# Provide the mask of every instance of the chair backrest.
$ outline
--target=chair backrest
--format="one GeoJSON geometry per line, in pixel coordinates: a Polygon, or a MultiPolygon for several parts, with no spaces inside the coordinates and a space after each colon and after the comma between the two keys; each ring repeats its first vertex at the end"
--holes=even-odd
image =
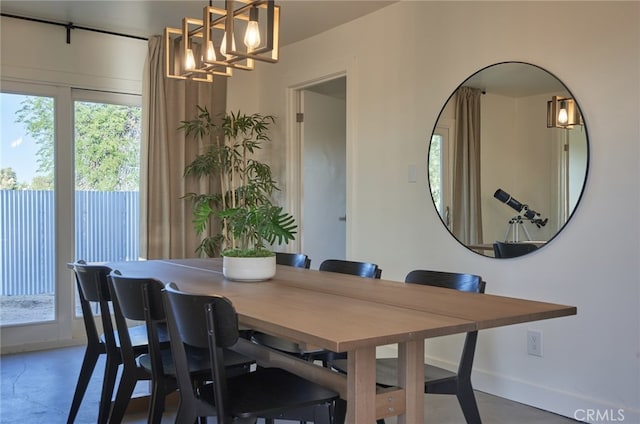
{"type": "Polygon", "coordinates": [[[164,323],[166,318],[162,298],[162,290],[164,286],[160,281],[149,278],[135,278],[123,276],[118,270],[113,270],[109,276],[110,288],[113,301],[114,315],[121,347],[121,352],[123,363],[135,366],[136,358],[132,341],[129,335],[127,319],[145,322],[149,354],[151,362],[152,376],[157,379],[164,373],[158,329],[159,323],[164,323]]]}
{"type": "Polygon", "coordinates": [[[111,285],[112,290],[118,301],[118,305],[123,316],[129,320],[145,321],[149,320],[156,321],[165,321],[165,315],[161,292],[164,287],[163,283],[155,279],[149,278],[136,278],[123,276],[117,269],[110,273],[111,285]]]}
{"type": "Polygon", "coordinates": [[[375,264],[364,262],[352,261],[333,259],[327,259],[320,264],[319,269],[321,271],[337,272],[338,273],[349,274],[367,278],[375,278],[380,279],[382,270],[375,264]]]}
{"type": "MultiPolygon", "coordinates": [[[[192,386],[188,365],[186,360],[185,345],[209,349],[211,359],[212,377],[215,387],[214,394],[218,417],[225,417],[225,411],[229,401],[227,391],[226,374],[223,349],[232,346],[237,342],[239,335],[237,315],[235,309],[229,300],[221,296],[210,296],[185,293],[180,291],[174,283],[170,283],[163,291],[172,348],[176,369],[179,390],[186,394],[191,392],[192,386]],[[175,343],[176,339],[183,343],[175,343]]],[[[227,422],[225,418],[221,422],[227,422]]]]}
{"type": "Polygon", "coordinates": [[[79,284],[80,293],[87,301],[94,302],[111,301],[111,298],[108,285],[108,276],[111,271],[110,267],[99,265],[88,265],[85,261],[81,260],[73,264],[73,269],[76,275],[78,286],[79,284]]]}
{"type": "Polygon", "coordinates": [[[182,341],[189,345],[202,348],[208,348],[208,335],[205,323],[205,306],[211,303],[216,304],[216,308],[221,311],[217,320],[217,334],[219,338],[218,343],[223,347],[233,346],[237,341],[239,336],[238,325],[238,320],[235,309],[229,300],[221,296],[198,295],[182,292],[178,288],[173,282],[165,287],[165,303],[168,299],[170,310],[166,309],[168,318],[171,311],[175,322],[176,329],[182,341]],[[193,325],[197,323],[204,325],[193,325]]]}
{"type": "Polygon", "coordinates": [[[100,312],[100,316],[106,345],[108,349],[116,349],[116,343],[110,308],[111,301],[111,297],[108,284],[108,276],[111,271],[109,267],[98,265],[89,265],[84,260],[80,260],[72,264],[73,269],[82,311],[86,334],[89,342],[96,345],[101,343],[90,302],[97,302],[100,312]]]}
{"type": "Polygon", "coordinates": [[[427,285],[453,289],[460,291],[479,293],[484,293],[485,283],[479,275],[467,274],[449,272],[426,270],[415,270],[408,273],[405,279],[405,283],[410,283],[427,285]]]}
{"type": "Polygon", "coordinates": [[[298,253],[294,253],[276,252],[276,263],[280,265],[285,265],[300,268],[310,268],[311,259],[305,254],[298,253]]]}
{"type": "Polygon", "coordinates": [[[534,251],[538,249],[538,246],[532,243],[510,243],[497,241],[493,244],[494,252],[494,256],[497,258],[512,258],[521,256],[534,251]]]}
{"type": "MultiPolygon", "coordinates": [[[[408,273],[405,279],[406,283],[418,284],[441,287],[465,292],[480,293],[484,293],[486,284],[481,277],[477,275],[427,270],[415,270],[408,273]]],[[[458,368],[458,379],[470,379],[473,364],[478,333],[477,331],[467,332],[458,368]]]]}

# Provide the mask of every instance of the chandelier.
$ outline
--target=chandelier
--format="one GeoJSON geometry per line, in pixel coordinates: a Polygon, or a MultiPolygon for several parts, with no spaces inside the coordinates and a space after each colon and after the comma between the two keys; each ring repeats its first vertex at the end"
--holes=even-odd
{"type": "Polygon", "coordinates": [[[213,75],[231,76],[234,69],[254,70],[254,60],[274,63],[278,62],[279,26],[280,8],[274,4],[274,0],[224,0],[224,8],[214,6],[212,0],[204,7],[202,19],[183,17],[182,28],[166,27],[164,31],[165,53],[165,73],[168,78],[187,79],[198,81],[213,82],[213,75]]]}

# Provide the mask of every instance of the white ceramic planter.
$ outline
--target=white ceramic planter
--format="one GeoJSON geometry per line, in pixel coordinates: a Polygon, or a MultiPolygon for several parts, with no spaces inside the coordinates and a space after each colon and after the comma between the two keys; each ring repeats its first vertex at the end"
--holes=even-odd
{"type": "Polygon", "coordinates": [[[231,257],[223,256],[223,275],[228,279],[236,281],[262,281],[267,280],[275,276],[276,270],[276,260],[275,256],[267,257],[231,257]]]}

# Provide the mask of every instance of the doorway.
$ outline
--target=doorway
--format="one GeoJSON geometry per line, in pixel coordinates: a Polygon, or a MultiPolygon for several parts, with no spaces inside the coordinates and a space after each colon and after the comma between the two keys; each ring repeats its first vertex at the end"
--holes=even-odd
{"type": "Polygon", "coordinates": [[[346,259],[346,229],[347,223],[346,203],[346,75],[307,86],[297,90],[300,157],[300,210],[301,215],[300,232],[301,250],[312,259],[311,267],[315,269],[326,259],[346,259]]]}

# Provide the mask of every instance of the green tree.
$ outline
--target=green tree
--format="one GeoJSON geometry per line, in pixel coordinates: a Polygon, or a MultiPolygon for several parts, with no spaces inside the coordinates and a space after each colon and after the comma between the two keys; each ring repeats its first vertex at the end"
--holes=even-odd
{"type": "MultiPolygon", "coordinates": [[[[75,142],[76,190],[123,191],[137,190],[139,186],[139,149],[141,114],[141,108],[121,105],[86,102],[76,102],[74,111],[75,129],[74,138],[75,142]]],[[[24,125],[28,133],[35,141],[38,146],[37,154],[38,173],[42,178],[32,182],[32,186],[42,190],[43,183],[54,181],[53,151],[54,147],[54,139],[53,98],[29,96],[21,104],[21,108],[16,114],[16,121],[24,125]]]]}
{"type": "Polygon", "coordinates": [[[76,102],[75,118],[76,166],[76,188],[81,190],[122,191],[137,190],[139,185],[139,147],[141,112],[140,108],[121,105],[102,104],[85,102],[76,102]]]}
{"type": "Polygon", "coordinates": [[[4,168],[0,169],[0,189],[5,190],[14,190],[18,189],[17,177],[16,173],[12,168],[8,167],[9,168],[4,168]]]}
{"type": "Polygon", "coordinates": [[[32,180],[29,189],[34,190],[53,190],[53,181],[47,177],[40,175],[36,175],[32,180]]]}
{"type": "MultiPolygon", "coordinates": [[[[38,173],[45,176],[47,180],[54,182],[54,99],[50,97],[28,96],[21,103],[21,107],[16,113],[16,122],[24,125],[27,132],[36,142],[38,149],[36,153],[38,166],[38,173]]],[[[53,186],[46,188],[53,189],[53,186]]]]}
{"type": "Polygon", "coordinates": [[[437,136],[433,136],[430,144],[430,148],[428,158],[428,164],[429,182],[431,193],[434,203],[437,207],[438,211],[441,212],[442,192],[441,194],[442,157],[441,148],[442,150],[441,141],[441,137],[437,136]]]}

